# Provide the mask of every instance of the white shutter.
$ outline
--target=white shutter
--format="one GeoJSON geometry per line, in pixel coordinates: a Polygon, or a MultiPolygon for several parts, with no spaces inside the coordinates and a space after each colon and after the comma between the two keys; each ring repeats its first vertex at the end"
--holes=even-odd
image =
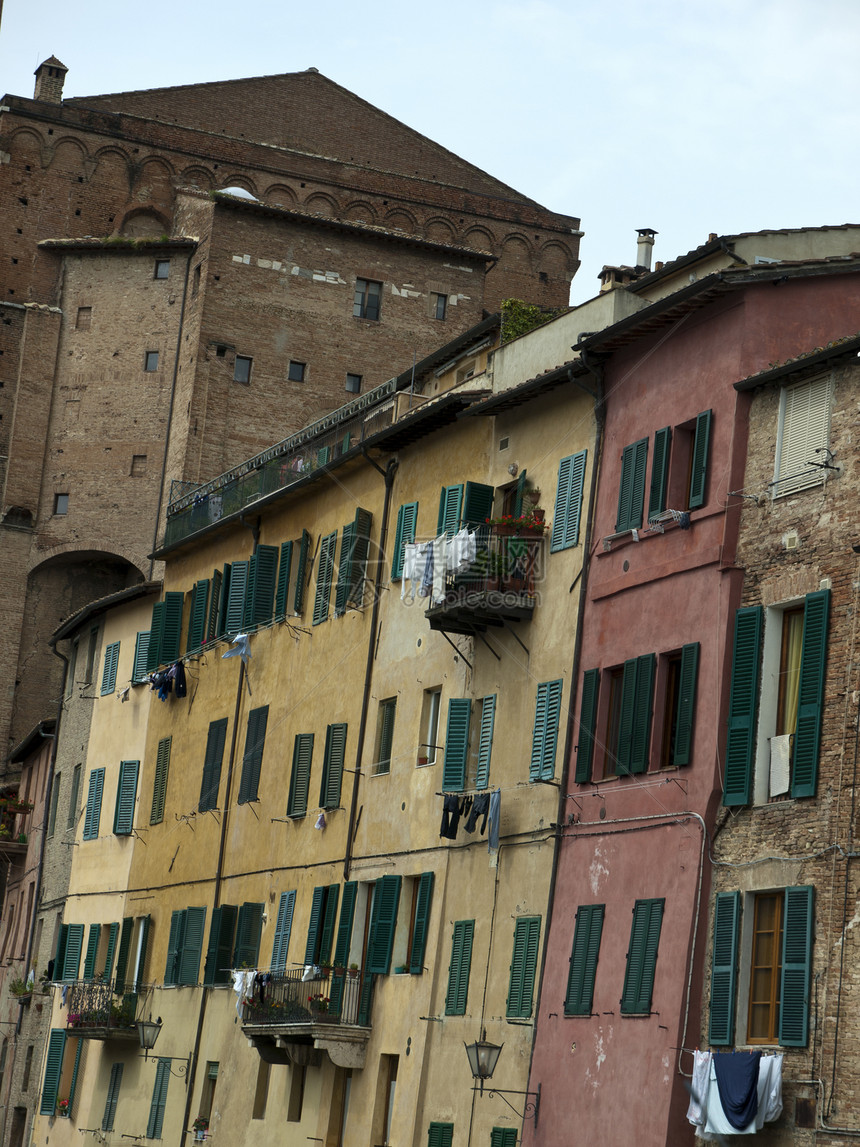
{"type": "Polygon", "coordinates": [[[829,444],[832,389],[830,376],[786,388],[781,397],[780,433],[778,447],[777,484],[774,488],[774,496],[782,496],[823,482],[827,471],[807,464],[808,462],[823,463],[829,459],[825,451],[829,444]]]}

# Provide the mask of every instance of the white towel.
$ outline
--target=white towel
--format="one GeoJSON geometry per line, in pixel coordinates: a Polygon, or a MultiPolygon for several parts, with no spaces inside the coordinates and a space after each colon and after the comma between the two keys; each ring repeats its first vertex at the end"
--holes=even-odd
{"type": "Polygon", "coordinates": [[[790,785],[790,763],[792,734],[786,734],[770,738],[770,796],[777,796],[789,791],[790,785]]]}

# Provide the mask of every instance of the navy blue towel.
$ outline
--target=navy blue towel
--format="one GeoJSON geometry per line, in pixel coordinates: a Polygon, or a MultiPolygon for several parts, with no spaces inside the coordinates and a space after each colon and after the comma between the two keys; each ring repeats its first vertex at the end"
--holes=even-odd
{"type": "Polygon", "coordinates": [[[756,1117],[758,1104],[757,1089],[761,1051],[751,1052],[719,1053],[714,1055],[713,1060],[720,1099],[726,1118],[733,1127],[740,1131],[747,1127],[756,1117]]]}

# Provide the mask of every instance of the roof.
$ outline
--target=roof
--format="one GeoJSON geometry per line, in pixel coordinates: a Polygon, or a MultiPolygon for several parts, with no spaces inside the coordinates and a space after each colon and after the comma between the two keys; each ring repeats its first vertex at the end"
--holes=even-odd
{"type": "Polygon", "coordinates": [[[118,605],[155,592],[160,592],[162,584],[160,580],[143,582],[90,602],[77,611],[57,627],[49,639],[49,644],[53,646],[56,642],[69,636],[88,618],[97,616],[118,605]]]}
{"type": "Polygon", "coordinates": [[[106,237],[85,236],[78,238],[56,239],[46,239],[38,242],[38,247],[56,250],[89,250],[123,254],[139,252],[150,253],[154,250],[193,250],[197,245],[197,240],[190,238],[160,239],[150,238],[128,238],[123,236],[113,235],[106,237]]]}
{"type": "Polygon", "coordinates": [[[19,744],[12,749],[7,759],[11,763],[21,763],[37,749],[45,739],[53,738],[56,722],[53,717],[39,722],[24,738],[19,744]]]}
{"type": "Polygon", "coordinates": [[[42,62],[34,72],[36,76],[41,68],[48,66],[59,68],[66,72],[69,70],[57,57],[52,55],[52,56],[42,62]]]}
{"type": "Polygon", "coordinates": [[[575,378],[575,374],[582,374],[581,370],[576,369],[579,365],[579,360],[571,360],[546,371],[530,379],[492,395],[486,399],[471,406],[464,414],[470,416],[495,415],[515,408],[570,382],[574,382],[588,392],[592,397],[596,397],[594,389],[575,378]]]}
{"type": "Polygon", "coordinates": [[[772,364],[767,368],[735,383],[734,388],[741,392],[750,390],[789,377],[805,377],[819,372],[822,368],[831,366],[840,359],[848,359],[860,356],[860,333],[831,341],[824,347],[818,347],[788,360],[782,364],[772,364]]]}

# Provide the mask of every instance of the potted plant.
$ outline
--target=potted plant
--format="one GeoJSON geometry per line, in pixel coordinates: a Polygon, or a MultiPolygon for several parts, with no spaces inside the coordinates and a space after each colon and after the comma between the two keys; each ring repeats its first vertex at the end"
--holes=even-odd
{"type": "Polygon", "coordinates": [[[348,973],[350,978],[353,979],[358,978],[359,974],[359,968],[357,963],[353,962],[349,965],[348,973]]]}
{"type": "Polygon", "coordinates": [[[57,1103],[57,1108],[58,1114],[62,1117],[69,1117],[69,1098],[60,1098],[57,1103]]]}
{"type": "Polygon", "coordinates": [[[327,1014],[330,1003],[330,998],[320,993],[308,997],[311,1010],[319,1014],[327,1014]]]}
{"type": "Polygon", "coordinates": [[[207,1118],[199,1116],[193,1121],[192,1128],[194,1135],[194,1140],[199,1141],[205,1140],[209,1126],[209,1122],[207,1118]]]}
{"type": "Polygon", "coordinates": [[[19,977],[15,977],[9,984],[9,990],[12,995],[22,999],[29,999],[32,994],[32,984],[19,977]]]}

